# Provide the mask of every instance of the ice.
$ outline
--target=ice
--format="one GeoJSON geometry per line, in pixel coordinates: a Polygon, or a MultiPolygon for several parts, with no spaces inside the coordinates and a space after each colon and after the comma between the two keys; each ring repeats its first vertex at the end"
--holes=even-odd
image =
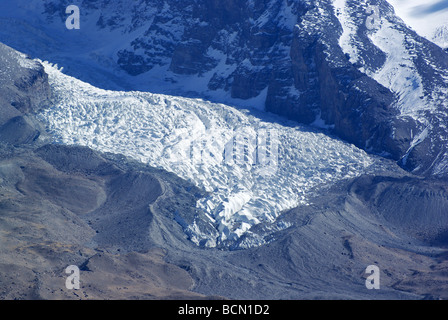
{"type": "Polygon", "coordinates": [[[307,202],[312,188],[357,176],[366,171],[376,159],[353,146],[331,137],[315,128],[303,127],[291,122],[262,113],[264,117],[257,117],[248,111],[206,101],[144,92],[126,92],[102,90],[64,74],[55,66],[44,62],[55,99],[53,106],[41,112],[38,117],[45,122],[56,143],[85,145],[100,151],[120,153],[155,167],[162,168],[190,181],[211,194],[197,202],[197,209],[207,214],[218,232],[218,236],[204,234],[194,224],[187,227],[193,232],[192,240],[197,243],[205,239],[210,247],[227,240],[236,240],[254,225],[266,221],[274,221],[282,211],[307,202]],[[243,148],[230,148],[239,138],[247,144],[235,144],[243,148]]]}

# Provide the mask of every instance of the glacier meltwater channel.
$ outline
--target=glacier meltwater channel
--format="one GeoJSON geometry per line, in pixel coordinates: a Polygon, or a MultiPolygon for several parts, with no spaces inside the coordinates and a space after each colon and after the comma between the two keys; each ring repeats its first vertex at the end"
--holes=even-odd
{"type": "Polygon", "coordinates": [[[307,203],[308,194],[312,188],[333,183],[342,179],[355,177],[368,170],[377,159],[354,146],[331,137],[317,129],[299,125],[258,111],[261,117],[255,116],[255,111],[243,110],[202,100],[139,92],[108,91],[97,88],[65,74],[55,66],[44,61],[45,70],[49,74],[54,100],[51,107],[40,112],[39,118],[44,121],[55,142],[70,145],[83,145],[102,152],[119,153],[155,167],[162,168],[192,182],[200,188],[209,192],[209,196],[198,200],[197,206],[210,220],[216,230],[216,234],[205,234],[195,225],[188,226],[191,241],[213,247],[226,240],[236,240],[258,223],[274,221],[282,211],[307,203]],[[241,158],[255,154],[254,149],[264,145],[258,139],[270,137],[269,145],[271,149],[275,148],[275,159],[259,163],[255,161],[229,162],[222,156],[231,141],[243,130],[247,137],[257,137],[245,144],[247,150],[242,150],[241,158]],[[201,146],[207,145],[205,155],[201,146]],[[191,153],[196,145],[198,153],[191,153]]]}

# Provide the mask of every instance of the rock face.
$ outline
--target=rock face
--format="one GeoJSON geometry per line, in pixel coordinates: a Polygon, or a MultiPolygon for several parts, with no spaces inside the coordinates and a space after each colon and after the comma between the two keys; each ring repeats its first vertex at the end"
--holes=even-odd
{"type": "Polygon", "coordinates": [[[43,68],[39,63],[28,58],[24,55],[0,43],[0,77],[0,140],[14,145],[30,143],[38,138],[40,134],[40,130],[39,125],[31,120],[27,115],[36,111],[48,104],[50,96],[50,88],[48,82],[48,77],[43,68]]]}

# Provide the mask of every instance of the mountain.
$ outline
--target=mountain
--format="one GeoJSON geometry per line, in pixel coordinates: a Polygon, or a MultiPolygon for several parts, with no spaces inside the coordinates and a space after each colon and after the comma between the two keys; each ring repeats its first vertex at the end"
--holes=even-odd
{"type": "MultiPolygon", "coordinates": [[[[57,130],[45,130],[49,123],[57,125],[60,118],[50,116],[66,108],[70,112],[96,106],[100,110],[115,109],[123,115],[129,113],[120,102],[126,101],[138,111],[137,100],[151,110],[150,101],[159,101],[176,107],[177,112],[193,107],[210,109],[211,114],[224,108],[199,100],[137,92],[117,92],[98,89],[61,73],[57,68],[28,59],[10,48],[2,46],[3,74],[15,69],[15,75],[40,74],[39,89],[27,89],[44,100],[36,100],[29,107],[39,112],[22,112],[31,122],[45,129],[39,137],[16,144],[2,142],[0,150],[0,298],[5,299],[221,299],[446,299],[446,236],[447,216],[445,211],[448,188],[446,181],[415,176],[404,171],[391,161],[378,158],[368,172],[362,173],[350,156],[351,152],[362,161],[368,161],[368,155],[311,129],[286,127],[280,130],[285,139],[294,132],[303,139],[304,149],[310,155],[293,161],[303,162],[306,175],[302,181],[326,178],[323,185],[318,185],[307,194],[307,202],[285,211],[273,221],[265,221],[255,225],[237,243],[251,243],[253,239],[264,239],[264,243],[241,250],[203,249],[186,236],[184,221],[196,218],[198,200],[206,199],[210,194],[169,172],[115,153],[104,153],[82,146],[49,143],[57,130]],[[348,161],[337,166],[356,169],[355,176],[340,180],[329,178],[335,171],[322,175],[331,161],[348,161]],[[366,267],[373,263],[381,269],[381,290],[366,290],[366,267]],[[67,276],[65,269],[70,264],[80,268],[80,290],[70,290],[64,286],[67,276]],[[324,166],[313,171],[307,165],[321,162],[324,166]],[[41,101],[49,103],[42,109],[38,108],[41,101]],[[320,147],[329,149],[318,153],[320,147]]],[[[92,133],[102,129],[87,121],[83,124],[76,123],[79,119],[75,116],[65,118],[67,127],[91,127],[92,133]]],[[[14,94],[16,84],[3,80],[4,96],[14,94]]],[[[250,116],[228,106],[227,115],[233,113],[249,122],[250,116]]],[[[2,101],[1,110],[7,110],[11,103],[2,101]]],[[[283,156],[294,155],[294,151],[285,149],[283,156]]],[[[103,113],[94,120],[108,120],[103,113]]],[[[16,132],[27,131],[27,127],[17,127],[16,132]]]]}
{"type": "Polygon", "coordinates": [[[78,2],[81,14],[81,29],[68,31],[65,27],[67,1],[4,1],[12,16],[3,20],[5,28],[0,35],[0,40],[34,56],[57,63],[71,75],[103,88],[147,91],[202,98],[238,106],[262,109],[301,123],[328,127],[341,138],[367,151],[392,158],[409,171],[419,174],[445,176],[447,172],[446,127],[446,105],[448,54],[412,30],[396,15],[392,6],[384,0],[375,3],[378,9],[378,22],[371,29],[367,24],[373,16],[368,1],[355,2],[338,0],[298,1],[277,0],[263,1],[189,1],[187,6],[183,1],[136,1],[130,5],[123,1],[78,2]],[[20,34],[22,38],[12,37],[13,33],[20,34]]]}
{"type": "MultiPolygon", "coordinates": [[[[100,154],[87,148],[45,144],[48,138],[45,127],[35,116],[37,112],[50,106],[52,97],[50,84],[44,66],[7,46],[0,44],[0,288],[0,299],[71,299],[82,298],[99,299],[108,297],[118,299],[132,295],[145,295],[149,290],[154,297],[176,299],[200,299],[206,297],[189,290],[193,282],[191,276],[179,267],[165,261],[163,251],[155,248],[156,237],[151,240],[145,236],[151,215],[146,206],[160,197],[162,185],[167,194],[176,192],[176,204],[166,202],[158,208],[182,206],[185,214],[195,205],[194,187],[171,174],[118,158],[100,154]],[[85,265],[84,270],[89,269],[91,278],[96,278],[96,285],[86,294],[60,290],[65,284],[65,268],[71,264],[85,265]],[[111,278],[121,269],[122,276],[113,280],[113,287],[126,286],[126,294],[108,288],[111,278]],[[100,209],[106,211],[104,219],[99,219],[100,213],[95,216],[95,222],[88,221],[87,215],[100,209]],[[114,235],[114,225],[125,224],[114,240],[107,237],[102,242],[103,235],[114,235]],[[104,251],[114,246],[115,241],[119,241],[123,255],[104,251]],[[108,207],[122,214],[117,220],[110,222],[108,207]],[[123,231],[133,234],[126,245],[122,240],[123,231]],[[129,250],[132,246],[138,243],[138,249],[129,250]],[[126,211],[132,216],[131,220],[124,215],[126,211]],[[146,250],[146,255],[136,252],[146,250]]],[[[178,225],[173,219],[165,219],[176,226],[170,230],[174,237],[178,225]]],[[[182,228],[178,227],[178,232],[183,236],[182,228]]]]}
{"type": "Polygon", "coordinates": [[[388,2],[330,0],[200,1],[79,1],[80,29],[66,29],[68,1],[4,0],[0,8],[7,16],[0,19],[0,42],[0,62],[1,155],[0,160],[0,297],[8,299],[214,298],[253,299],[446,299],[447,245],[448,241],[446,136],[447,52],[407,27],[388,2]],[[82,291],[64,290],[64,267],[75,264],[82,270],[82,291]],[[381,290],[366,289],[366,267],[373,264],[381,269],[381,290]]]}

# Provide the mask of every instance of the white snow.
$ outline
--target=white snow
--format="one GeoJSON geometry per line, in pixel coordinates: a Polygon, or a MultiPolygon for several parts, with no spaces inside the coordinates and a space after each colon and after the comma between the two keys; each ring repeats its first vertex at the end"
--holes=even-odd
{"type": "Polygon", "coordinates": [[[210,192],[209,196],[198,201],[197,208],[207,214],[218,231],[218,237],[202,234],[196,225],[190,225],[189,229],[196,233],[191,239],[197,243],[205,238],[209,247],[227,239],[237,239],[254,225],[264,221],[274,221],[282,211],[307,202],[312,188],[360,175],[374,163],[376,158],[353,146],[332,138],[316,129],[301,126],[263,113],[263,118],[257,117],[252,113],[220,104],[215,104],[199,99],[191,99],[144,92],[126,92],[102,90],[64,74],[50,63],[44,63],[55,98],[54,106],[39,113],[39,118],[45,122],[57,143],[85,145],[100,151],[120,153],[156,167],[160,167],[194,183],[198,186],[210,192]],[[242,137],[248,139],[241,149],[232,149],[233,143],[242,137]],[[234,158],[227,159],[229,149],[233,151],[234,158]]]}
{"type": "Polygon", "coordinates": [[[447,20],[446,24],[436,28],[433,35],[432,40],[437,44],[443,48],[448,48],[448,22],[447,20]]]}
{"type": "Polygon", "coordinates": [[[434,42],[440,46],[444,47],[448,46],[448,38],[440,38],[436,37],[437,31],[442,27],[448,25],[448,5],[445,9],[435,10],[427,10],[430,6],[437,5],[443,1],[438,0],[387,0],[394,8],[397,15],[410,27],[420,35],[434,42]]]}
{"type": "MultiPolygon", "coordinates": [[[[412,54],[406,49],[405,36],[399,29],[397,29],[395,24],[389,21],[390,17],[380,14],[378,22],[368,35],[372,43],[383,52],[386,54],[386,60],[382,67],[378,70],[372,70],[363,67],[359,69],[396,94],[399,100],[396,106],[403,115],[407,115],[417,118],[422,110],[429,107],[424,98],[422,80],[415,67],[412,54]]],[[[349,54],[351,63],[359,62],[360,58],[357,49],[357,42],[361,41],[357,37],[357,33],[360,26],[355,23],[357,17],[349,9],[346,5],[347,0],[334,0],[333,5],[337,16],[343,28],[343,32],[338,42],[344,53],[349,54]]]]}
{"type": "Polygon", "coordinates": [[[399,98],[398,107],[402,114],[417,116],[418,112],[426,108],[427,105],[422,97],[424,96],[422,81],[416,69],[413,61],[413,57],[406,49],[404,35],[391,24],[388,20],[384,19],[381,25],[370,37],[373,44],[386,54],[386,61],[381,69],[375,72],[367,72],[367,74],[384,86],[388,88],[393,92],[397,94],[399,98]]]}
{"type": "Polygon", "coordinates": [[[355,63],[358,59],[358,52],[356,46],[352,44],[354,40],[353,37],[356,33],[358,26],[354,23],[350,17],[350,15],[347,11],[346,6],[346,0],[334,0],[333,4],[335,11],[335,13],[339,20],[343,29],[343,32],[339,40],[339,44],[343,51],[345,53],[349,54],[350,58],[350,62],[355,63]]]}

